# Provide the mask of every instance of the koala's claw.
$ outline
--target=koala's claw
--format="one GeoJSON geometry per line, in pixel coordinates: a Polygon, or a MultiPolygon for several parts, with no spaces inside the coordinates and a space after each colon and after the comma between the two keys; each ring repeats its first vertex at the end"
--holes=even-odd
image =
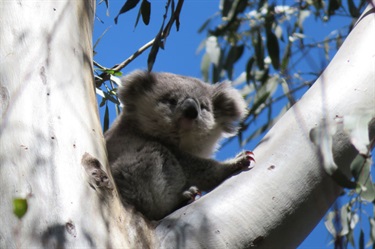
{"type": "Polygon", "coordinates": [[[195,186],[190,187],[188,190],[187,190],[183,192],[183,196],[188,200],[188,204],[189,204],[196,200],[197,199],[199,199],[201,195],[201,191],[195,186]]]}
{"type": "Polygon", "coordinates": [[[251,162],[252,160],[255,164],[254,153],[251,151],[244,151],[240,153],[236,158],[238,160],[237,165],[238,163],[239,168],[249,168],[251,166],[251,162]]]}

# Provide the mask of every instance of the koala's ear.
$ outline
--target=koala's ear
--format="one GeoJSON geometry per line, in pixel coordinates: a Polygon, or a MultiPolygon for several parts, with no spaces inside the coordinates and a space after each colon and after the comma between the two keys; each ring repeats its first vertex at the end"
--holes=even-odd
{"type": "Polygon", "coordinates": [[[238,123],[246,116],[247,112],[247,105],[245,101],[241,95],[237,90],[233,88],[229,82],[222,82],[224,83],[219,83],[214,86],[213,98],[214,116],[216,120],[221,126],[223,130],[228,136],[235,135],[238,129],[238,123]]]}
{"type": "Polygon", "coordinates": [[[117,95],[121,102],[126,108],[132,106],[135,102],[139,95],[143,94],[146,92],[151,90],[153,84],[156,80],[154,73],[152,73],[145,71],[137,70],[122,78],[122,86],[119,87],[117,95]]]}

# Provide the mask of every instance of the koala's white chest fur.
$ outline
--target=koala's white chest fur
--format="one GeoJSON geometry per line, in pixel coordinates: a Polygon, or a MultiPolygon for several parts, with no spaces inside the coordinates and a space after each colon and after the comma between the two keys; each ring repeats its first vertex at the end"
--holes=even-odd
{"type": "Polygon", "coordinates": [[[222,163],[210,159],[216,148],[218,141],[224,136],[236,134],[238,122],[246,115],[246,104],[240,94],[227,83],[212,85],[206,84],[197,79],[166,73],[152,73],[136,71],[123,79],[123,86],[119,87],[118,95],[125,109],[105,135],[110,165],[117,186],[124,204],[132,205],[149,219],[155,220],[160,219],[179,207],[189,202],[189,198],[193,198],[198,189],[206,191],[210,190],[236,171],[250,164],[249,157],[245,154],[233,160],[222,163]]]}

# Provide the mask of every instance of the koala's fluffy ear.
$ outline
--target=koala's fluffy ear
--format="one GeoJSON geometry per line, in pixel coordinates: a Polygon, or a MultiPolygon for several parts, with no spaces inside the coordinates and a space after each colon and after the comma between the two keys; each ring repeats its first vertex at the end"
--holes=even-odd
{"type": "Polygon", "coordinates": [[[241,95],[237,90],[233,88],[229,82],[225,82],[214,85],[215,89],[214,88],[213,98],[214,116],[216,120],[221,126],[223,130],[228,136],[235,135],[238,130],[238,123],[246,116],[247,112],[247,106],[245,101],[241,95]]]}
{"type": "Polygon", "coordinates": [[[126,110],[127,112],[134,110],[136,102],[138,96],[142,95],[146,92],[151,90],[153,84],[156,82],[155,75],[146,71],[137,70],[126,76],[121,79],[122,85],[118,90],[118,97],[126,110]]]}

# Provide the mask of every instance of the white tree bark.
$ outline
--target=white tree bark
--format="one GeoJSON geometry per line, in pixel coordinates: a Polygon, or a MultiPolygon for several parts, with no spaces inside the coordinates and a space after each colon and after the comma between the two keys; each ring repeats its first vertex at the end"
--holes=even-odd
{"type": "MultiPolygon", "coordinates": [[[[309,133],[312,128],[322,125],[324,118],[333,121],[335,117],[353,113],[359,113],[365,109],[371,108],[375,109],[375,16],[374,7],[368,8],[325,71],[299,102],[284,115],[270,131],[254,151],[257,163],[254,169],[232,177],[212,192],[186,207],[177,211],[164,219],[156,229],[161,248],[249,248],[253,246],[260,248],[296,248],[317,224],[340,193],[340,188],[324,171],[315,148],[309,138],[309,133]]],[[[339,135],[335,137],[334,151],[335,161],[342,167],[347,167],[356,154],[346,137],[339,135]]]]}
{"type": "Polygon", "coordinates": [[[92,61],[92,27],[95,10],[95,1],[59,0],[51,1],[1,0],[0,5],[0,175],[0,248],[124,248],[135,247],[141,243],[151,244],[147,225],[124,210],[104,171],[108,171],[105,145],[99,120],[94,88],[92,61]],[[20,220],[12,213],[12,200],[17,197],[26,198],[28,202],[28,209],[24,217],[20,220]],[[101,171],[99,162],[83,156],[87,153],[99,160],[103,166],[101,171]],[[137,221],[140,228],[135,232],[137,221]]]}

